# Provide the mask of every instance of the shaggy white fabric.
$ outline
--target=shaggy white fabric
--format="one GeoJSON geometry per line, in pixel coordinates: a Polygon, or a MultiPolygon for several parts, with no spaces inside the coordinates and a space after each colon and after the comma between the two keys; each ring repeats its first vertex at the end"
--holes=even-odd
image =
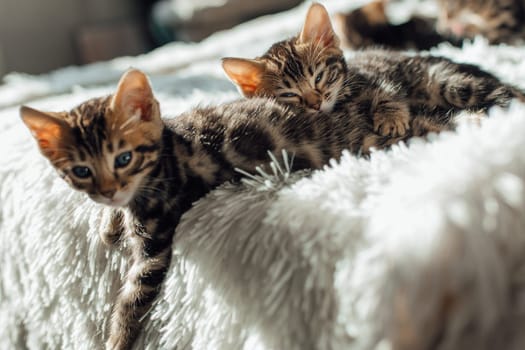
{"type": "MultiPolygon", "coordinates": [[[[457,132],[438,135],[429,142],[414,140],[409,146],[400,145],[387,152],[375,152],[368,161],[345,154],[341,161],[314,173],[288,174],[285,164],[275,167],[274,173],[247,178],[242,185],[226,184],[195,204],[178,226],[172,264],[160,297],[146,319],[136,349],[427,349],[525,349],[525,192],[525,106],[517,104],[510,111],[494,110],[482,126],[463,125],[457,132]]],[[[69,108],[87,98],[111,92],[120,74],[131,65],[149,72],[164,112],[173,116],[197,104],[213,104],[236,98],[238,93],[222,74],[218,57],[236,55],[250,57],[261,53],[273,42],[297,32],[308,4],[291,11],[263,18],[218,34],[198,45],[172,44],[144,56],[119,59],[81,68],[70,67],[38,77],[12,74],[0,88],[0,186],[0,349],[96,349],[102,346],[110,308],[126,265],[120,250],[111,250],[100,243],[97,232],[102,208],[67,187],[41,156],[18,117],[18,105],[24,101],[37,108],[55,110],[69,108]]],[[[505,46],[490,47],[482,39],[458,49],[444,45],[433,52],[480,65],[506,80],[525,88],[525,49],[505,46]]],[[[332,12],[343,5],[336,1],[326,3],[332,12]]]]}

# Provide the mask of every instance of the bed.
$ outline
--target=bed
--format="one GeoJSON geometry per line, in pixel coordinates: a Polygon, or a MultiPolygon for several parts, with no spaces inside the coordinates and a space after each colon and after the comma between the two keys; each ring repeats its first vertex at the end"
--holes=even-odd
{"type": "MultiPolygon", "coordinates": [[[[394,146],[391,150],[373,152],[368,160],[346,153],[339,162],[333,161],[322,170],[290,173],[286,163],[274,163],[270,171],[245,178],[241,184],[225,184],[194,204],[177,227],[172,263],[160,295],[143,322],[144,326],[135,348],[144,349],[521,349],[525,347],[525,105],[514,103],[509,110],[493,109],[481,125],[463,124],[457,130],[394,146]]],[[[0,87],[0,345],[0,349],[102,349],[111,307],[127,264],[122,249],[106,247],[97,236],[102,207],[70,189],[47,164],[19,119],[18,108],[22,103],[44,110],[66,110],[90,97],[112,93],[121,74],[131,66],[148,73],[165,117],[174,117],[193,106],[218,104],[240,97],[221,70],[220,56],[255,57],[276,41],[291,36],[300,29],[308,3],[286,12],[263,17],[213,35],[199,44],[172,43],[141,56],[127,57],[81,67],[69,67],[38,76],[11,73],[0,87]]],[[[443,44],[430,51],[463,62],[478,64],[508,82],[525,89],[525,47],[489,46],[481,37],[458,48],[443,44]]],[[[333,0],[324,2],[331,13],[357,5],[333,0]]]]}

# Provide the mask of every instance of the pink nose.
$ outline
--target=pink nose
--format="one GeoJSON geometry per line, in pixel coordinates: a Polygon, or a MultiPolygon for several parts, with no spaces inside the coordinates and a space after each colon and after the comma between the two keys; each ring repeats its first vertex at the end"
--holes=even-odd
{"type": "Polygon", "coordinates": [[[310,108],[312,109],[319,110],[320,108],[320,103],[317,103],[309,105],[310,108]]]}
{"type": "Polygon", "coordinates": [[[453,34],[459,37],[464,36],[465,31],[465,27],[463,24],[455,22],[451,22],[453,23],[450,23],[450,29],[453,34]]]}
{"type": "Polygon", "coordinates": [[[305,101],[307,106],[312,109],[319,110],[322,102],[319,93],[318,93],[314,91],[310,91],[312,92],[308,92],[304,95],[305,101]]]}

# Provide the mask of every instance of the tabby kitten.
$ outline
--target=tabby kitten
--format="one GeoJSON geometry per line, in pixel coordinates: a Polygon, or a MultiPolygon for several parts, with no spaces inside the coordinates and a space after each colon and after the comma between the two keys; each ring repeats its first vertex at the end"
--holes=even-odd
{"type": "MultiPolygon", "coordinates": [[[[371,131],[383,136],[400,137],[411,134],[409,130],[415,118],[422,118],[415,124],[428,126],[428,131],[436,131],[453,128],[452,117],[460,110],[480,111],[494,105],[507,106],[511,98],[525,99],[523,93],[514,87],[504,84],[494,76],[472,65],[455,63],[445,58],[419,55],[413,56],[382,50],[366,50],[358,52],[346,63],[339,45],[339,41],[332,28],[328,14],[321,4],[313,4],[308,11],[303,29],[297,37],[274,44],[264,55],[255,59],[223,58],[223,68],[230,79],[237,85],[244,96],[249,97],[262,96],[274,98],[281,103],[302,109],[309,113],[345,111],[353,121],[362,118],[371,124],[371,131]]],[[[419,127],[416,135],[425,134],[425,130],[419,127]]],[[[365,148],[376,146],[367,144],[365,148]]]]}
{"type": "Polygon", "coordinates": [[[106,219],[106,226],[100,232],[102,241],[111,244],[124,240],[130,256],[128,271],[113,307],[106,349],[130,349],[140,330],[140,321],[157,295],[170,263],[173,235],[181,215],[191,207],[192,203],[221,183],[239,178],[235,168],[254,173],[255,167],[270,161],[267,150],[278,156],[285,149],[294,156],[291,169],[320,168],[332,158],[338,159],[343,149],[358,151],[366,135],[345,115],[329,114],[321,116],[293,111],[271,100],[255,98],[207,108],[194,109],[173,119],[161,120],[159,107],[146,76],[138,70],[130,70],[121,78],[115,95],[89,100],[68,112],[44,112],[23,106],[20,111],[22,119],[38,143],[40,150],[62,177],[74,189],[85,193],[93,200],[107,206],[110,214],[106,219]]]}
{"type": "Polygon", "coordinates": [[[521,0],[437,0],[439,16],[433,17],[412,16],[407,22],[399,24],[391,24],[385,12],[386,0],[377,0],[347,13],[337,13],[334,18],[336,28],[345,46],[353,48],[362,48],[372,46],[380,46],[397,49],[408,49],[427,50],[441,42],[448,42],[459,47],[464,39],[472,39],[478,35],[485,37],[491,44],[508,43],[513,44],[522,42],[525,37],[525,2],[521,0]]]}
{"type": "MultiPolygon", "coordinates": [[[[385,4],[385,0],[378,0],[346,13],[336,13],[333,18],[335,30],[341,39],[343,47],[355,49],[370,47],[385,47],[399,50],[404,49],[427,50],[444,41],[452,41],[452,39],[436,32],[435,28],[436,22],[435,18],[419,16],[413,16],[406,22],[398,24],[391,24],[386,13],[385,4]]],[[[458,44],[454,40],[453,44],[458,44]]]]}
{"type": "Polygon", "coordinates": [[[472,39],[477,35],[481,35],[487,38],[489,42],[494,44],[503,43],[513,43],[521,41],[525,38],[525,2],[522,0],[438,0],[439,9],[440,11],[437,24],[437,30],[446,35],[450,35],[457,38],[467,38],[472,39]]]}

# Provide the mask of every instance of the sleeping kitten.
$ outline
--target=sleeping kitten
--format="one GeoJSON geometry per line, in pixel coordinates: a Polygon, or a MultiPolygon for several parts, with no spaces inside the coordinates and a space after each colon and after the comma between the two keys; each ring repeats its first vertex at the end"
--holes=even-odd
{"type": "MultiPolygon", "coordinates": [[[[404,49],[427,50],[444,41],[453,41],[448,36],[444,36],[436,32],[435,28],[436,22],[435,18],[419,16],[413,16],[406,22],[398,24],[391,24],[386,13],[385,4],[385,0],[378,0],[346,13],[336,13],[333,18],[335,30],[341,40],[342,47],[357,49],[371,47],[384,47],[399,50],[404,49]]],[[[453,44],[457,44],[454,40],[453,44]]]]}
{"type": "Polygon", "coordinates": [[[359,127],[360,121],[353,121],[346,116],[333,113],[322,116],[295,112],[271,100],[257,98],[239,101],[215,107],[195,109],[170,120],[161,119],[159,105],[154,97],[146,75],[136,70],[130,70],[122,78],[114,95],[90,100],[67,112],[44,112],[23,106],[20,111],[22,119],[38,143],[40,150],[60,175],[73,189],[83,192],[93,200],[107,206],[111,213],[105,220],[107,225],[100,233],[102,241],[111,244],[125,239],[130,258],[127,275],[113,307],[106,349],[130,349],[140,330],[140,321],[157,295],[170,263],[173,235],[181,215],[191,207],[192,203],[223,182],[237,179],[240,175],[233,169],[238,168],[248,172],[254,172],[255,167],[269,162],[268,150],[278,157],[285,148],[293,156],[292,169],[320,168],[332,158],[338,159],[344,148],[357,153],[370,131],[359,127]]]}
{"type": "Polygon", "coordinates": [[[437,17],[412,16],[408,21],[400,24],[391,24],[387,16],[385,7],[387,0],[378,0],[346,13],[339,13],[334,16],[335,27],[341,38],[344,46],[352,48],[363,48],[373,46],[378,46],[397,49],[406,49],[427,50],[441,42],[448,42],[459,47],[464,39],[472,39],[478,35],[484,36],[491,44],[508,43],[513,44],[522,42],[525,37],[525,2],[518,0],[437,0],[437,4],[439,13],[437,17]]]}
{"type": "Polygon", "coordinates": [[[513,43],[521,41],[525,38],[525,2],[522,0],[437,0],[440,11],[437,24],[437,29],[440,33],[458,38],[465,38],[472,39],[477,35],[481,35],[488,39],[490,43],[494,44],[503,43],[513,43]]]}
{"type": "Polygon", "coordinates": [[[255,59],[223,58],[223,67],[229,78],[237,85],[244,96],[249,97],[265,96],[274,98],[281,103],[313,113],[321,111],[326,113],[343,110],[354,120],[360,117],[373,124],[373,131],[382,136],[403,137],[410,128],[414,118],[424,118],[424,122],[417,122],[418,125],[426,125],[433,131],[452,128],[451,119],[460,110],[480,111],[494,105],[507,106],[512,97],[524,98],[523,93],[514,87],[504,84],[491,74],[472,65],[455,63],[446,58],[427,56],[410,56],[383,50],[358,51],[347,63],[339,46],[339,41],[332,28],[328,14],[321,4],[313,4],[308,11],[303,29],[297,37],[274,44],[264,55],[255,59]]]}

